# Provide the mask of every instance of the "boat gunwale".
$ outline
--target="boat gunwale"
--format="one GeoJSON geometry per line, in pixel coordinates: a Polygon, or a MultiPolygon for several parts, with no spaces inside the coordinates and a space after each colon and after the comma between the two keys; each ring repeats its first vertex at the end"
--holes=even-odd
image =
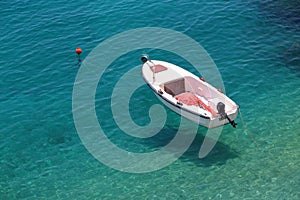
{"type": "MultiPolygon", "coordinates": [[[[189,109],[183,107],[178,104],[176,104],[168,99],[169,98],[166,98],[155,89],[156,88],[151,87],[151,84],[147,83],[148,86],[152,89],[155,94],[156,94],[164,100],[170,104],[185,111],[197,116],[207,119],[215,119],[208,116],[203,115],[199,113],[193,111],[189,109]]],[[[174,99],[176,100],[175,97],[174,99]]]]}

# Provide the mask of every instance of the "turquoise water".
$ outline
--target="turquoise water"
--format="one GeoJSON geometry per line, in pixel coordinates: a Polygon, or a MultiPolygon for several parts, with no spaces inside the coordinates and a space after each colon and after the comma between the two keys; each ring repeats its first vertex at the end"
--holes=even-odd
{"type": "MultiPolygon", "coordinates": [[[[179,2],[167,1],[100,1],[96,2],[84,1],[9,1],[5,0],[1,2],[0,35],[1,46],[0,57],[0,102],[0,153],[1,174],[0,183],[0,199],[299,199],[300,131],[300,37],[299,4],[292,1],[216,1],[212,2],[183,0],[179,2]],[[110,168],[96,160],[84,147],[75,129],[72,113],[72,89],[78,69],[75,48],[79,45],[83,50],[82,58],[86,57],[99,43],[118,33],[128,30],[147,26],[167,28],[184,33],[201,44],[214,60],[222,76],[227,94],[240,105],[244,120],[250,132],[243,128],[241,119],[237,118],[238,129],[225,126],[218,143],[206,158],[199,159],[198,154],[206,129],[200,126],[197,136],[187,152],[171,165],[154,172],[142,174],[125,173],[110,168]]],[[[168,120],[166,125],[158,136],[145,140],[133,138],[124,134],[113,121],[110,109],[110,92],[121,75],[137,64],[140,53],[149,52],[153,58],[179,63],[183,61],[175,55],[157,50],[142,50],[129,53],[118,59],[111,67],[128,60],[126,66],[117,68],[118,74],[108,72],[100,82],[96,96],[96,108],[99,119],[111,140],[123,148],[134,152],[155,150],[165,145],[176,133],[180,118],[175,114],[167,110],[168,120]],[[100,114],[109,116],[105,119],[100,119],[100,114]]],[[[149,122],[149,117],[143,113],[154,103],[160,103],[146,86],[136,91],[131,100],[130,105],[137,104],[136,109],[131,109],[132,118],[141,126],[149,122]]]]}

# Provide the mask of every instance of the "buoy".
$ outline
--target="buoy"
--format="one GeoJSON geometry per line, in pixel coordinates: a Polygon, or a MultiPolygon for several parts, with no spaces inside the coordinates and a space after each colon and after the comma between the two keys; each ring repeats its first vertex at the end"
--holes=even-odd
{"type": "Polygon", "coordinates": [[[76,52],[78,55],[82,53],[82,49],[78,47],[77,49],[76,47],[76,52]]]}
{"type": "Polygon", "coordinates": [[[75,51],[76,51],[78,59],[78,65],[80,65],[82,61],[80,57],[81,52],[82,54],[82,49],[78,47],[77,47],[75,51]]]}

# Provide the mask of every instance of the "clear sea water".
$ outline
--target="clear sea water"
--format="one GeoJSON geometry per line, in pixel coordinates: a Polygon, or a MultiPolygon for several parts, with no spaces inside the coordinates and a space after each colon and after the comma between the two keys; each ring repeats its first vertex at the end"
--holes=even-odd
{"type": "MultiPolygon", "coordinates": [[[[0,179],[0,199],[300,199],[300,145],[300,5],[299,1],[279,0],[257,1],[192,1],[188,0],[176,1],[136,1],[132,0],[100,1],[75,0],[31,1],[2,0],[1,4],[0,33],[1,48],[0,55],[0,179]],[[198,154],[206,128],[199,127],[197,136],[187,152],[171,165],[157,171],[141,174],[126,173],[112,169],[96,160],[84,147],[75,129],[72,113],[72,90],[78,69],[75,48],[79,46],[83,49],[83,60],[98,44],[114,35],[124,31],[142,27],[160,27],[175,30],[187,35],[203,46],[214,60],[222,76],[227,94],[240,105],[244,120],[250,132],[245,131],[240,118],[237,118],[238,128],[225,126],[217,144],[207,157],[199,159],[198,154]]],[[[159,148],[169,141],[175,134],[179,116],[167,110],[169,120],[163,130],[162,141],[153,138],[134,146],[130,143],[134,140],[129,136],[125,136],[111,120],[106,121],[105,127],[110,139],[123,148],[133,151],[150,151],[159,148]]],[[[160,103],[146,86],[135,92],[130,103],[137,105],[139,111],[131,110],[132,118],[140,125],[147,124],[150,120],[146,114],[151,103],[160,103]]],[[[96,113],[105,113],[111,119],[110,102],[110,91],[121,76],[110,73],[101,81],[103,88],[98,88],[96,98],[96,113]]],[[[118,73],[124,73],[139,62],[138,57],[145,49],[124,55],[116,63],[126,61],[126,66],[118,69],[118,73]]],[[[154,59],[181,62],[174,56],[162,51],[152,50],[154,59]]]]}

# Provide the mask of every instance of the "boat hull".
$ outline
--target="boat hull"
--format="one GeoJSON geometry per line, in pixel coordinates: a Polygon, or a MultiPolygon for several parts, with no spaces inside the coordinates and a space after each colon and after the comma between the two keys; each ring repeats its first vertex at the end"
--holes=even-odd
{"type": "MultiPolygon", "coordinates": [[[[182,109],[180,105],[175,105],[162,97],[162,96],[155,92],[154,93],[161,102],[171,110],[173,111],[179,115],[184,117],[193,122],[199,125],[204,126],[208,128],[215,128],[229,123],[228,119],[223,119],[221,120],[220,118],[210,119],[209,117],[201,115],[198,113],[194,113],[184,109],[182,109]]],[[[234,113],[227,116],[232,120],[236,119],[238,112],[236,112],[234,113]]]]}
{"type": "Polygon", "coordinates": [[[212,86],[191,73],[182,68],[167,62],[161,61],[146,61],[142,68],[142,74],[145,81],[160,101],[171,110],[197,124],[209,128],[215,128],[230,123],[235,127],[232,123],[237,116],[239,107],[232,100],[212,86]],[[218,108],[220,102],[225,107],[223,115],[218,108]]]}

